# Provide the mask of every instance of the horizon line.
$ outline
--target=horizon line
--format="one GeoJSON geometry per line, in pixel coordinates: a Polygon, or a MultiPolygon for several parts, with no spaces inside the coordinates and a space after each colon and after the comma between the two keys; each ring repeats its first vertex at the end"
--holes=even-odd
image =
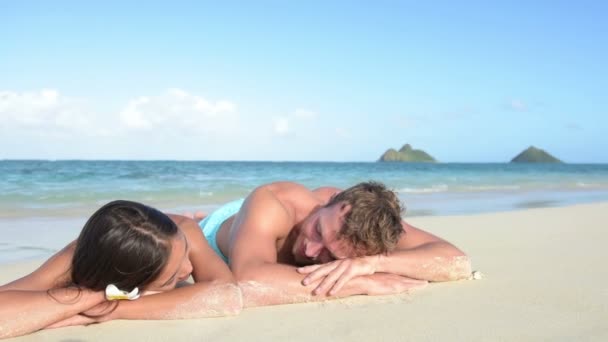
{"type": "Polygon", "coordinates": [[[497,161],[479,162],[481,161],[454,161],[444,162],[440,161],[430,162],[418,162],[396,161],[383,162],[379,161],[341,161],[319,160],[213,160],[177,159],[86,159],[76,158],[54,159],[32,158],[0,158],[0,162],[23,161],[65,162],[94,162],[98,161],[107,162],[219,162],[230,162],[253,163],[257,162],[266,163],[362,163],[403,164],[489,164],[522,164],[527,165],[531,164],[586,165],[608,165],[608,162],[574,162],[548,163],[497,161]]]}

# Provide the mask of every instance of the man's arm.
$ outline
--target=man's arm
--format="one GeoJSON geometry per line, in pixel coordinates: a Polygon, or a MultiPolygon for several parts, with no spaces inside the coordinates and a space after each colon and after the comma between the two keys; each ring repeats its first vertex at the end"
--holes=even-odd
{"type": "MultiPolygon", "coordinates": [[[[263,305],[270,305],[328,299],[325,295],[314,296],[311,291],[320,283],[320,279],[303,287],[302,282],[304,276],[296,272],[296,267],[277,263],[276,243],[282,232],[287,231],[294,225],[292,209],[287,206],[278,199],[273,192],[266,187],[262,187],[257,189],[247,198],[233,224],[233,235],[230,240],[230,255],[231,267],[243,293],[244,307],[263,305]]],[[[389,279],[381,276],[354,279],[341,291],[333,296],[341,297],[359,294],[376,294],[385,293],[389,290],[402,292],[409,288],[421,286],[423,282],[416,281],[402,277],[389,279]]]]}
{"type": "Polygon", "coordinates": [[[436,282],[458,280],[468,278],[471,273],[471,267],[470,260],[467,255],[452,244],[434,235],[410,225],[402,220],[402,225],[405,231],[398,244],[396,250],[386,255],[380,255],[377,261],[376,272],[383,272],[401,275],[436,282]]]}
{"type": "Polygon", "coordinates": [[[332,293],[338,291],[355,277],[367,274],[386,273],[417,279],[436,282],[466,279],[471,275],[471,266],[469,257],[450,243],[438,237],[410,225],[402,220],[402,225],[405,231],[398,243],[396,250],[386,255],[377,255],[337,260],[323,265],[313,265],[299,268],[298,272],[309,275],[304,279],[305,283],[318,281],[320,279],[325,279],[319,285],[316,291],[332,293]]]}
{"type": "Polygon", "coordinates": [[[295,266],[280,264],[268,264],[252,269],[251,277],[242,277],[238,283],[243,295],[243,307],[249,307],[317,301],[360,295],[386,295],[400,293],[426,286],[428,282],[385,273],[380,273],[364,276],[359,276],[352,279],[339,291],[332,294],[325,292],[313,294],[313,290],[320,284],[322,280],[312,282],[305,286],[302,283],[304,276],[297,273],[295,266]]]}
{"type": "Polygon", "coordinates": [[[302,286],[301,281],[303,277],[296,272],[294,267],[277,263],[276,241],[280,238],[282,231],[288,231],[293,225],[293,215],[268,187],[263,186],[255,190],[248,196],[233,223],[232,232],[229,243],[229,258],[231,268],[243,293],[244,306],[268,305],[308,301],[312,299],[311,289],[302,286]]]}

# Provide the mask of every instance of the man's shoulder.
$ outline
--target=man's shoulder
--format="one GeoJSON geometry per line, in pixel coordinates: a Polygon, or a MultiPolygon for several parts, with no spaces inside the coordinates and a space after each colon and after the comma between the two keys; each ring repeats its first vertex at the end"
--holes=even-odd
{"type": "Polygon", "coordinates": [[[265,184],[255,189],[250,195],[247,200],[252,208],[257,211],[264,211],[265,215],[278,214],[283,211],[291,215],[295,209],[294,203],[294,199],[299,199],[309,197],[312,192],[300,184],[292,182],[281,181],[265,184]]]}
{"type": "Polygon", "coordinates": [[[260,186],[253,190],[247,198],[239,214],[245,221],[241,221],[242,227],[249,231],[256,231],[259,236],[272,236],[279,238],[287,234],[292,229],[296,222],[296,210],[291,202],[287,199],[286,192],[293,191],[293,187],[287,182],[277,182],[260,186]]]}
{"type": "Polygon", "coordinates": [[[316,196],[314,192],[303,185],[298,183],[286,181],[280,181],[262,185],[254,191],[261,191],[263,192],[268,191],[273,194],[276,199],[284,205],[288,206],[292,206],[298,202],[314,200],[316,196]]]}
{"type": "Polygon", "coordinates": [[[295,182],[282,181],[267,184],[255,189],[252,197],[265,197],[268,202],[272,201],[276,205],[280,205],[296,223],[298,221],[316,207],[324,204],[314,192],[303,185],[295,182]]]}
{"type": "Polygon", "coordinates": [[[324,203],[327,203],[334,196],[342,190],[338,188],[331,186],[325,186],[314,189],[312,192],[324,203]]]}
{"type": "Polygon", "coordinates": [[[306,187],[302,184],[296,182],[288,181],[277,181],[262,185],[258,188],[269,189],[274,192],[287,191],[304,191],[311,192],[311,190],[306,187]]]}

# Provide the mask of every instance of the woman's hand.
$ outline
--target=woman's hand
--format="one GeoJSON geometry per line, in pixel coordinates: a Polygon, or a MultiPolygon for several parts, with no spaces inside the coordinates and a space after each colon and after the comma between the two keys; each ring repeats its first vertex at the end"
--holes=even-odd
{"type": "Polygon", "coordinates": [[[46,329],[51,329],[64,327],[71,326],[87,325],[95,323],[99,323],[93,318],[87,317],[80,314],[71,317],[55,323],[51,325],[46,327],[46,329]]]}
{"type": "Polygon", "coordinates": [[[47,329],[57,328],[71,326],[86,325],[105,322],[114,319],[112,314],[115,310],[119,302],[109,301],[104,301],[89,309],[71,317],[55,323],[47,327],[47,329]]]}

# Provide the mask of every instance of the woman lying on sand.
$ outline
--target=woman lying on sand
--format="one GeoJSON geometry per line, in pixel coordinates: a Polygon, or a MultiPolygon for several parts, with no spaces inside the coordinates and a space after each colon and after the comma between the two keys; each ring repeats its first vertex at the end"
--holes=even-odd
{"type": "Polygon", "coordinates": [[[205,317],[237,314],[241,307],[241,294],[228,267],[210,247],[196,222],[190,218],[177,215],[167,215],[155,209],[139,203],[127,201],[114,201],[102,207],[89,218],[78,238],[48,260],[39,268],[30,274],[0,287],[0,338],[18,336],[42,329],[71,325],[78,325],[118,319],[172,319],[205,317]],[[179,283],[191,276],[194,280],[194,285],[175,288],[179,283]],[[170,290],[166,295],[158,296],[153,294],[170,290]],[[142,294],[138,300],[116,300],[121,299],[135,299],[142,294]]]}

